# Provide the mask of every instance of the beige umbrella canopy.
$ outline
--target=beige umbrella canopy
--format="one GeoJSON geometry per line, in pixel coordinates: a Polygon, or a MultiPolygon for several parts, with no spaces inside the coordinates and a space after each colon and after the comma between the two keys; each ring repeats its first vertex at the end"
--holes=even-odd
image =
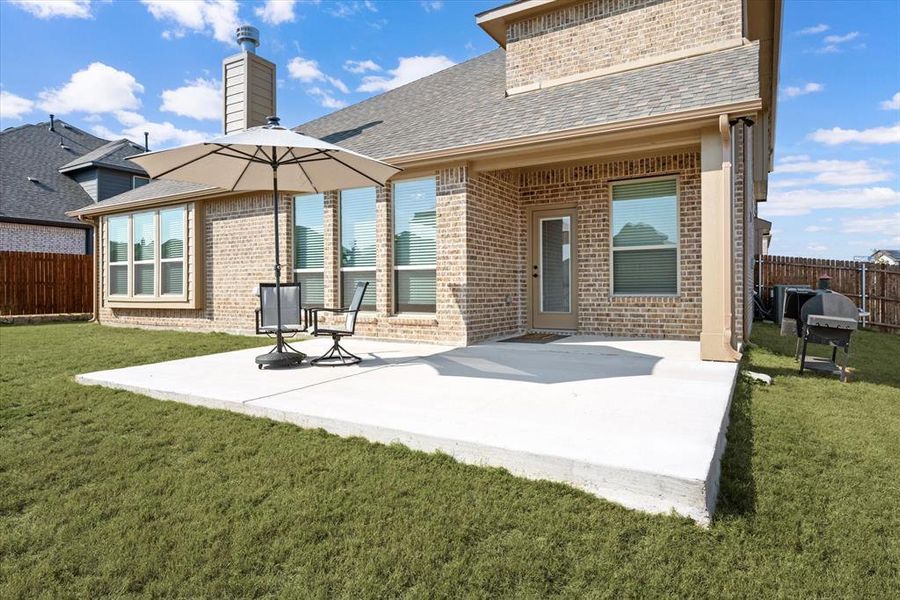
{"type": "Polygon", "coordinates": [[[277,316],[276,347],[270,352],[255,359],[260,366],[287,366],[300,364],[305,356],[301,353],[286,350],[282,335],[280,278],[281,272],[278,223],[279,191],[318,193],[324,191],[383,184],[401,170],[388,164],[327,142],[298,133],[280,126],[278,117],[269,117],[267,125],[248,129],[200,143],[138,155],[128,158],[143,168],[151,178],[177,180],[213,186],[229,191],[252,191],[272,189],[274,202],[276,307],[277,316]]]}

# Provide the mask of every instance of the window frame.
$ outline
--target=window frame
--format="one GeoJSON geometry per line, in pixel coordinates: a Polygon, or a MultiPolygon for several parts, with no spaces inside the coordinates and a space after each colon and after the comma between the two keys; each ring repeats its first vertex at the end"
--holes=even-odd
{"type": "MultiPolygon", "coordinates": [[[[188,217],[190,204],[178,204],[146,210],[106,215],[104,225],[106,235],[105,246],[106,265],[105,270],[106,283],[105,288],[107,300],[114,305],[119,302],[128,303],[186,303],[188,296],[188,253],[189,236],[188,217]],[[182,275],[182,294],[161,294],[161,258],[160,211],[180,209],[182,213],[182,236],[183,250],[181,259],[166,259],[166,262],[183,262],[182,275]],[[134,261],[134,216],[152,213],[154,230],[154,259],[134,261]],[[111,261],[109,253],[109,221],[114,218],[127,218],[127,261],[111,261]],[[154,264],[154,291],[152,295],[134,293],[135,276],[135,264],[154,264]],[[127,264],[127,294],[113,294],[111,290],[111,267],[127,264]]],[[[194,243],[190,242],[190,248],[194,248],[194,243]]]]}
{"type": "Polygon", "coordinates": [[[430,317],[437,315],[437,247],[435,251],[435,263],[431,265],[397,265],[396,260],[396,220],[397,212],[396,207],[397,199],[396,188],[398,184],[427,180],[435,181],[435,242],[437,246],[437,234],[438,230],[437,215],[437,175],[426,175],[422,176],[391,180],[391,216],[390,220],[391,252],[392,311],[395,316],[430,317]],[[435,302],[433,311],[401,311],[398,293],[398,271],[434,271],[435,283],[435,302]]]}
{"type": "Polygon", "coordinates": [[[343,306],[344,296],[344,288],[343,273],[355,273],[372,272],[372,282],[375,288],[366,292],[375,294],[375,302],[371,303],[371,308],[361,308],[360,313],[377,313],[377,247],[378,243],[377,236],[377,199],[378,189],[373,185],[338,190],[338,212],[337,243],[338,259],[337,296],[339,300],[338,304],[343,306]],[[343,213],[344,192],[359,189],[372,189],[374,193],[374,208],[373,222],[375,229],[376,263],[370,267],[343,267],[343,213]]]}
{"type": "Polygon", "coordinates": [[[614,298],[677,298],[681,296],[682,282],[681,255],[681,190],[680,177],[677,173],[659,176],[619,179],[610,181],[608,185],[609,205],[609,297],[614,298]],[[675,182],[675,221],[676,281],[676,290],[672,293],[616,293],[614,279],[615,253],[639,250],[648,250],[671,249],[671,245],[651,245],[622,247],[617,249],[614,245],[614,209],[615,202],[613,198],[614,187],[618,185],[636,184],[664,180],[675,182]]]}
{"type": "Polygon", "coordinates": [[[145,185],[149,184],[151,180],[149,177],[134,175],[132,175],[132,190],[145,185]],[[137,181],[143,181],[142,185],[137,185],[137,181]]]}
{"type": "Polygon", "coordinates": [[[105,255],[107,259],[106,276],[106,294],[108,298],[119,299],[129,298],[129,292],[131,288],[132,277],[131,272],[131,258],[133,250],[131,246],[131,214],[106,216],[104,225],[106,230],[106,234],[105,255]],[[126,222],[126,257],[124,261],[118,261],[112,262],[110,254],[110,227],[109,223],[110,219],[117,219],[124,218],[126,222]],[[124,265],[126,268],[125,294],[113,294],[111,288],[112,276],[111,278],[112,267],[116,266],[120,267],[124,265]]]}
{"type": "MultiPolygon", "coordinates": [[[[326,198],[323,192],[311,193],[294,194],[291,198],[292,205],[291,212],[291,247],[292,251],[291,262],[292,281],[297,282],[296,274],[320,274],[322,278],[323,287],[325,282],[325,264],[327,260],[328,250],[324,240],[325,226],[326,198]],[[322,209],[323,245],[322,249],[323,253],[323,262],[322,267],[314,267],[296,268],[296,247],[297,243],[296,234],[296,213],[298,205],[298,198],[313,196],[317,196],[322,195],[322,209]]],[[[317,304],[311,304],[309,305],[304,305],[304,308],[321,307],[317,304]]],[[[322,306],[328,306],[327,298],[323,298],[322,306]]],[[[301,284],[301,297],[303,294],[301,284]]]]}

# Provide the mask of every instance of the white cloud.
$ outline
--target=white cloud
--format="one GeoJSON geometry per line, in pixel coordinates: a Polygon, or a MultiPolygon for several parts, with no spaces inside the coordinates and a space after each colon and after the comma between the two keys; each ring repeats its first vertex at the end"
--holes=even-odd
{"type": "Polygon", "coordinates": [[[349,93],[349,88],[343,81],[338,78],[327,75],[319,68],[318,63],[314,60],[297,56],[288,63],[288,69],[289,75],[293,78],[303,82],[309,83],[317,81],[326,81],[343,93],[349,93]]]}
{"type": "Polygon", "coordinates": [[[341,1],[329,3],[330,8],[328,12],[333,16],[341,18],[348,18],[360,12],[364,9],[372,13],[377,13],[378,9],[372,1],[368,0],[360,1],[357,0],[353,1],[341,1]]]}
{"type": "Polygon", "coordinates": [[[897,213],[845,219],[842,223],[842,229],[845,233],[875,235],[891,235],[900,240],[900,212],[895,212],[897,213]]]}
{"type": "Polygon", "coordinates": [[[443,0],[421,0],[420,4],[426,12],[433,12],[438,11],[442,9],[444,4],[443,0]]]}
{"type": "Polygon", "coordinates": [[[826,24],[818,24],[799,30],[796,34],[803,35],[813,35],[824,32],[830,29],[830,26],[826,24]]]}
{"type": "Polygon", "coordinates": [[[31,100],[0,89],[0,118],[7,119],[13,119],[20,120],[26,114],[32,111],[35,103],[31,100]]]}
{"type": "Polygon", "coordinates": [[[388,71],[391,77],[381,76],[368,76],[364,77],[361,85],[356,90],[360,92],[381,92],[391,90],[418,79],[450,67],[456,63],[441,54],[437,56],[424,56],[400,57],[397,68],[388,71]]]}
{"type": "Polygon", "coordinates": [[[317,86],[308,89],[307,93],[312,96],[317,98],[320,103],[323,107],[334,109],[339,109],[347,106],[347,103],[332,96],[325,90],[317,86]]]}
{"type": "Polygon", "coordinates": [[[859,32],[851,32],[844,35],[829,35],[824,38],[824,42],[827,44],[839,44],[851,41],[859,36],[859,32]]]}
{"type": "Polygon", "coordinates": [[[896,92],[891,99],[883,101],[880,104],[881,109],[886,110],[900,110],[900,92],[896,92]]]}
{"type": "Polygon", "coordinates": [[[844,160],[813,160],[805,160],[782,161],[777,164],[775,171],[777,175],[773,179],[774,187],[795,187],[799,185],[821,184],[845,186],[862,185],[886,181],[892,179],[893,173],[884,170],[872,164],[866,160],[848,161],[844,160]],[[813,176],[808,178],[780,180],[781,174],[805,174],[813,176]]]}
{"type": "Polygon", "coordinates": [[[850,129],[843,129],[839,127],[828,129],[820,129],[810,134],[810,139],[828,145],[836,145],[848,143],[877,144],[878,145],[900,143],[900,123],[891,126],[877,127],[862,130],[850,129]]]}
{"type": "Polygon", "coordinates": [[[161,149],[172,146],[201,142],[210,138],[212,134],[191,129],[181,129],[168,121],[156,122],[147,120],[138,112],[122,110],[113,113],[122,128],[117,132],[101,125],[92,128],[96,134],[109,139],[115,139],[124,137],[136,141],[142,141],[144,131],[149,132],[149,141],[151,149],[161,149]]]}
{"type": "Polygon", "coordinates": [[[296,17],[294,11],[295,0],[266,0],[263,6],[257,7],[254,12],[258,16],[267,24],[276,25],[287,22],[294,22],[296,17]]]}
{"type": "Polygon", "coordinates": [[[828,247],[822,244],[818,243],[811,243],[807,245],[807,250],[815,254],[821,254],[827,251],[828,247]]]}
{"type": "Polygon", "coordinates": [[[859,32],[854,31],[843,35],[833,35],[825,36],[823,40],[823,46],[816,51],[818,53],[828,54],[829,53],[836,53],[841,51],[841,45],[855,39],[859,36],[859,32]]]}
{"type": "Polygon", "coordinates": [[[802,155],[789,155],[784,157],[780,162],[785,163],[803,161],[808,161],[811,156],[804,154],[802,155]]]}
{"type": "Polygon", "coordinates": [[[884,187],[857,187],[826,190],[808,188],[785,191],[772,190],[767,201],[760,206],[760,211],[766,216],[793,216],[807,214],[813,210],[828,209],[873,209],[890,207],[900,205],[900,190],[884,187]]]}
{"type": "Polygon", "coordinates": [[[236,43],[235,32],[238,25],[238,12],[239,6],[236,0],[141,0],[156,20],[173,22],[178,27],[173,31],[162,32],[164,37],[168,39],[183,37],[186,31],[210,34],[217,40],[227,43],[236,43]]]}
{"type": "Polygon", "coordinates": [[[784,88],[784,92],[787,97],[792,98],[809,94],[824,91],[824,85],[817,83],[811,82],[801,86],[789,86],[784,88]]]}
{"type": "Polygon", "coordinates": [[[57,17],[68,18],[76,18],[85,19],[92,18],[91,7],[91,0],[10,0],[12,4],[22,9],[40,19],[48,19],[57,17]]]}
{"type": "Polygon", "coordinates": [[[371,60],[366,59],[361,61],[347,60],[342,67],[347,71],[352,73],[359,74],[371,71],[376,72],[382,70],[381,66],[371,60]]]}
{"type": "Polygon", "coordinates": [[[811,225],[804,228],[804,231],[810,233],[816,233],[821,232],[830,231],[830,227],[811,225]]]}
{"type": "Polygon", "coordinates": [[[144,87],[128,72],[119,70],[99,62],[94,62],[84,69],[73,74],[68,82],[60,88],[43,91],[39,93],[40,102],[38,107],[48,112],[60,114],[75,112],[102,113],[125,109],[133,109],[139,107],[141,103],[137,96],[144,91],[144,87]]]}
{"type": "Polygon", "coordinates": [[[346,94],[350,91],[347,85],[341,80],[337,78],[329,76],[326,76],[327,81],[336,88],[342,92],[346,94]]]}
{"type": "Polygon", "coordinates": [[[187,81],[187,85],[171,90],[164,90],[161,95],[163,102],[159,110],[201,120],[219,120],[222,116],[222,97],[221,84],[218,80],[198,78],[192,81],[187,81]]]}
{"type": "Polygon", "coordinates": [[[298,56],[292,59],[287,65],[290,76],[295,79],[305,82],[310,82],[324,79],[324,73],[318,68],[318,64],[315,60],[307,59],[298,56]]]}

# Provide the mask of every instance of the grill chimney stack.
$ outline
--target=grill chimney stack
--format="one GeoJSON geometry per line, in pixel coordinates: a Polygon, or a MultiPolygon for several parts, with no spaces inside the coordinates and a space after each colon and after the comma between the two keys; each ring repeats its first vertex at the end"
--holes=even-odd
{"type": "Polygon", "coordinates": [[[236,32],[237,36],[237,41],[244,52],[255,54],[257,48],[260,44],[259,40],[260,36],[258,28],[248,25],[244,25],[237,28],[236,32]]]}

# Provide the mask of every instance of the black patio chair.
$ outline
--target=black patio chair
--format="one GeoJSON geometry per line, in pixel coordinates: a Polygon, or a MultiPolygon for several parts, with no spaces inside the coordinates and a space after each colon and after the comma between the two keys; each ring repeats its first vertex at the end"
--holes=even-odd
{"type": "MultiPolygon", "coordinates": [[[[281,298],[281,313],[282,321],[281,330],[282,336],[293,337],[308,330],[309,320],[309,309],[303,309],[301,305],[301,284],[297,282],[280,284],[281,298]]],[[[259,283],[259,296],[260,304],[256,311],[256,333],[260,335],[264,334],[270,337],[275,337],[278,329],[277,318],[276,287],[274,283],[259,283]]],[[[282,343],[293,351],[298,352],[286,342],[282,343]]],[[[261,363],[258,368],[264,368],[261,363]]]]}
{"type": "Polygon", "coordinates": [[[313,325],[312,336],[331,336],[333,343],[332,347],[323,355],[310,361],[311,365],[322,366],[347,366],[357,364],[363,360],[359,357],[351,353],[341,346],[340,342],[343,337],[349,337],[354,334],[356,322],[368,284],[368,282],[357,282],[351,304],[348,308],[316,308],[310,309],[313,325]],[[345,315],[343,328],[329,327],[319,327],[318,320],[318,312],[325,312],[345,315]]]}

